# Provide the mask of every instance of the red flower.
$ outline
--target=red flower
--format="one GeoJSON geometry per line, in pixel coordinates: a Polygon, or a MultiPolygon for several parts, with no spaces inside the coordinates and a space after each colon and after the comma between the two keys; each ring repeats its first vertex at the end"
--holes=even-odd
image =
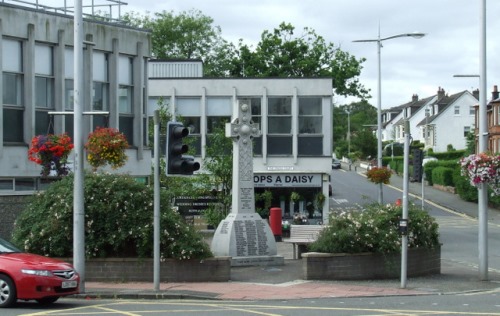
{"type": "Polygon", "coordinates": [[[66,175],[69,170],[66,165],[68,157],[74,146],[71,141],[71,138],[66,134],[57,135],[50,134],[46,135],[38,135],[32,138],[31,145],[28,151],[28,159],[42,166],[41,176],[48,176],[51,170],[55,170],[58,176],[66,175]]]}

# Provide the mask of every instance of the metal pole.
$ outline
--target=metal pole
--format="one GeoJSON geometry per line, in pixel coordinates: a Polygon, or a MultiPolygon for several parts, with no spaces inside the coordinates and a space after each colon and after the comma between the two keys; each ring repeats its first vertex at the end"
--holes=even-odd
{"type": "MultiPolygon", "coordinates": [[[[409,121],[405,118],[404,131],[404,160],[403,183],[403,200],[402,219],[407,221],[408,217],[408,201],[409,179],[409,131],[409,121]]],[[[408,242],[407,235],[403,234],[401,238],[401,288],[406,288],[407,278],[407,264],[408,242]]]]}
{"type": "Polygon", "coordinates": [[[159,171],[160,157],[160,141],[159,137],[160,133],[160,122],[159,111],[155,109],[154,114],[154,268],[154,290],[159,292],[160,288],[160,175],[159,171]]]}
{"type": "Polygon", "coordinates": [[[348,118],[348,132],[347,136],[348,142],[348,159],[350,159],[350,155],[351,149],[350,151],[351,141],[351,136],[350,119],[350,109],[349,106],[347,110],[348,118]]]}
{"type": "Polygon", "coordinates": [[[83,57],[83,29],[82,6],[82,0],[75,0],[74,29],[74,151],[75,155],[74,162],[74,181],[73,204],[73,247],[74,251],[73,258],[73,263],[76,270],[80,275],[80,292],[85,293],[85,221],[84,198],[84,182],[83,137],[82,133],[83,121],[83,57]]]}
{"type": "MultiPolygon", "coordinates": [[[[379,25],[378,36],[377,46],[378,68],[378,81],[377,88],[378,92],[377,101],[377,165],[380,169],[382,166],[382,143],[381,108],[381,89],[382,91],[381,84],[381,48],[380,29],[379,25]]],[[[383,184],[379,182],[378,199],[378,203],[381,204],[383,203],[383,184]]]]}
{"type": "MultiPolygon", "coordinates": [[[[488,150],[487,146],[488,134],[487,126],[486,91],[486,33],[486,0],[481,0],[480,21],[480,69],[479,108],[479,119],[478,123],[479,127],[479,136],[478,140],[479,144],[479,152],[482,153],[488,150]]],[[[484,281],[488,279],[488,241],[487,237],[488,233],[488,228],[487,224],[488,216],[488,206],[487,185],[481,184],[478,188],[478,213],[479,231],[478,238],[479,260],[479,278],[484,281]]]]}

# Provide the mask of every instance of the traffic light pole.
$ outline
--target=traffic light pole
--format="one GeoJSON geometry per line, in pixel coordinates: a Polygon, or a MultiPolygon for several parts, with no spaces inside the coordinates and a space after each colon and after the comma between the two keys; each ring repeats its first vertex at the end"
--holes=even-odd
{"type": "Polygon", "coordinates": [[[159,111],[155,109],[154,114],[154,267],[153,267],[154,288],[155,292],[160,290],[160,170],[160,139],[160,124],[159,111]]]}

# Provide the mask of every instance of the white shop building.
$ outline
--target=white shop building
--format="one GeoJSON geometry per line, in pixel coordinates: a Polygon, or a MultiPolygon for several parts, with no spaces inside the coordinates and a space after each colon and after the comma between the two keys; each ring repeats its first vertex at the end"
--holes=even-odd
{"type": "Polygon", "coordinates": [[[284,218],[291,218],[296,212],[306,215],[311,223],[327,221],[329,206],[329,189],[331,168],[332,140],[332,78],[201,78],[201,62],[194,61],[180,62],[156,62],[152,60],[149,64],[148,103],[148,115],[152,116],[160,98],[174,117],[182,118],[183,123],[191,128],[191,137],[195,137],[196,159],[201,162],[205,155],[207,136],[224,120],[229,122],[232,115],[233,104],[240,99],[251,99],[252,120],[260,126],[261,136],[254,139],[254,179],[256,194],[269,189],[273,195],[272,207],[280,207],[284,218]],[[325,197],[323,207],[318,206],[315,200],[320,193],[325,197]],[[298,194],[298,201],[291,201],[292,191],[298,194]]]}

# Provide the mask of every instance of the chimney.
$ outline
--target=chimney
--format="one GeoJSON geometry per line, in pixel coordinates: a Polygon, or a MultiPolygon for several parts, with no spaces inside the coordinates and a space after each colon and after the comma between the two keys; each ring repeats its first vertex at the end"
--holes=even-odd
{"type": "Polygon", "coordinates": [[[437,94],[438,100],[444,97],[445,95],[445,93],[444,88],[443,90],[440,86],[438,89],[438,93],[437,94]]]}
{"type": "Polygon", "coordinates": [[[497,85],[494,85],[492,95],[492,100],[495,100],[499,98],[499,94],[498,90],[497,85]]]}
{"type": "Polygon", "coordinates": [[[412,102],[414,103],[418,101],[418,95],[417,94],[413,94],[412,97],[412,102]]]}
{"type": "Polygon", "coordinates": [[[474,97],[478,100],[479,100],[479,89],[475,89],[477,90],[473,90],[472,93],[474,97]]]}

